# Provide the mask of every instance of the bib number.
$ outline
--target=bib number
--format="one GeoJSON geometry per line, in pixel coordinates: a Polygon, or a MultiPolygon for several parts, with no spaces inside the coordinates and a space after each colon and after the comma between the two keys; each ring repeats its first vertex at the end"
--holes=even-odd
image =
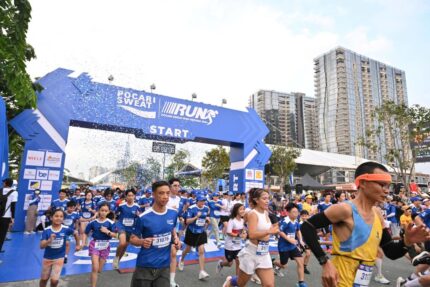
{"type": "Polygon", "coordinates": [[[123,221],[123,225],[128,227],[133,226],[134,222],[134,219],[128,218],[124,218],[123,221]]]}
{"type": "Polygon", "coordinates": [[[362,287],[369,286],[370,281],[372,276],[373,266],[369,266],[364,264],[360,264],[356,272],[356,274],[354,282],[353,287],[362,287]]]}
{"type": "Polygon", "coordinates": [[[196,225],[201,227],[205,225],[205,219],[199,218],[196,220],[196,225]]]}
{"type": "Polygon", "coordinates": [[[91,218],[91,213],[89,212],[83,212],[83,217],[87,219],[90,218],[91,218]]]}
{"type": "Polygon", "coordinates": [[[233,237],[232,241],[234,245],[235,244],[241,244],[242,240],[240,237],[233,237]]]}
{"type": "Polygon", "coordinates": [[[214,216],[220,216],[220,211],[218,210],[214,210],[214,216]]]}
{"type": "Polygon", "coordinates": [[[269,242],[263,241],[259,241],[257,247],[257,249],[256,254],[259,255],[267,255],[269,252],[269,242]]]}
{"type": "Polygon", "coordinates": [[[157,248],[163,248],[169,246],[171,242],[171,233],[169,232],[170,233],[166,233],[158,235],[154,235],[154,238],[152,242],[152,245],[157,248]]]}
{"type": "Polygon", "coordinates": [[[55,238],[51,243],[49,246],[54,249],[56,249],[61,248],[64,244],[64,239],[62,238],[55,238]]]}
{"type": "Polygon", "coordinates": [[[108,248],[109,246],[109,242],[107,239],[106,241],[102,240],[98,240],[96,241],[95,242],[95,248],[98,250],[104,250],[108,248]]]}
{"type": "Polygon", "coordinates": [[[71,226],[73,222],[73,220],[71,219],[65,219],[63,223],[65,224],[63,225],[71,226]]]}

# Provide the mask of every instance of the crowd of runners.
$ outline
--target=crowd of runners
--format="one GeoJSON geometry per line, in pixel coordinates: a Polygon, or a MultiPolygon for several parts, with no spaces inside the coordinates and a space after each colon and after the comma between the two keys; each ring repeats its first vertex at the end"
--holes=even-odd
{"type": "Polygon", "coordinates": [[[102,272],[110,252],[110,240],[116,238],[119,242],[112,265],[113,269],[121,269],[121,260],[126,253],[129,244],[140,247],[131,283],[131,287],[152,286],[178,287],[175,277],[176,272],[186,272],[185,260],[190,252],[198,252],[199,273],[194,275],[201,280],[210,280],[205,263],[205,245],[210,237],[220,249],[223,243],[225,258],[217,262],[216,273],[221,276],[223,268],[234,268],[235,276],[228,276],[223,286],[246,286],[249,280],[267,287],[275,286],[275,276],[284,277],[284,271],[290,259],[295,261],[298,281],[294,283],[299,287],[308,286],[305,277],[312,273],[308,266],[312,254],[321,265],[322,271],[321,285],[325,287],[344,286],[369,286],[371,280],[384,284],[391,284],[383,275],[382,264],[385,257],[394,260],[405,256],[416,269],[410,274],[406,274],[394,283],[398,286],[430,286],[430,233],[430,201],[416,189],[412,197],[407,197],[402,192],[394,194],[390,191],[391,177],[385,167],[375,162],[367,162],[357,168],[355,175],[356,192],[323,193],[319,199],[312,194],[297,195],[293,198],[279,196],[262,189],[254,188],[242,194],[212,192],[208,190],[186,190],[182,188],[180,180],[175,178],[165,181],[157,181],[145,189],[133,188],[124,191],[111,189],[92,191],[83,187],[75,190],[60,190],[58,199],[53,201],[50,209],[41,216],[35,216],[40,195],[36,190],[29,204],[25,235],[40,229],[42,233],[40,247],[44,249],[40,286],[57,286],[62,268],[70,251],[70,241],[74,240],[76,250],[88,250],[92,263],[91,286],[96,286],[98,274],[102,272]],[[270,250],[270,243],[277,243],[277,253],[270,250]],[[182,249],[181,257],[176,253],[182,249]]]}

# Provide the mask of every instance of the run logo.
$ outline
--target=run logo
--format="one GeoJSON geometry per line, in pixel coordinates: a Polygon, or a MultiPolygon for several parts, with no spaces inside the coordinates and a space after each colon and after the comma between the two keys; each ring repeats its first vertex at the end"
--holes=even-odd
{"type": "Polygon", "coordinates": [[[172,102],[164,102],[163,109],[162,107],[161,114],[162,116],[171,118],[187,120],[195,122],[204,123],[208,125],[212,125],[214,118],[218,115],[218,111],[216,110],[195,106],[178,103],[172,102]]]}

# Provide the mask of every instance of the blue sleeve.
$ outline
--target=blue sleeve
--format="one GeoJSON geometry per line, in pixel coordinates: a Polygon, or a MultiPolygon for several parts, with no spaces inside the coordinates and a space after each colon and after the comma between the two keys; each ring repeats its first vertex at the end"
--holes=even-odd
{"type": "Polygon", "coordinates": [[[86,234],[88,235],[93,228],[93,221],[91,222],[86,226],[85,230],[85,234],[86,234]]]}
{"type": "Polygon", "coordinates": [[[281,232],[286,233],[285,229],[287,228],[287,223],[286,225],[285,221],[282,221],[282,222],[279,229],[281,232]]]}
{"type": "Polygon", "coordinates": [[[141,219],[141,217],[138,217],[135,221],[133,228],[132,233],[140,238],[141,238],[142,234],[141,232],[142,228],[142,226],[141,226],[143,222],[141,219]]]}
{"type": "Polygon", "coordinates": [[[423,220],[427,220],[425,219],[427,218],[429,213],[428,214],[427,210],[424,211],[419,214],[419,217],[423,219],[423,220]]]}
{"type": "Polygon", "coordinates": [[[187,214],[187,218],[191,218],[194,217],[193,212],[193,208],[189,209],[188,208],[187,214]]]}
{"type": "Polygon", "coordinates": [[[66,236],[68,236],[73,235],[74,231],[74,228],[73,230],[70,226],[69,228],[67,228],[65,232],[66,236]]]}
{"type": "Polygon", "coordinates": [[[43,240],[48,240],[49,238],[48,230],[45,229],[42,234],[41,238],[41,242],[43,240]]]}

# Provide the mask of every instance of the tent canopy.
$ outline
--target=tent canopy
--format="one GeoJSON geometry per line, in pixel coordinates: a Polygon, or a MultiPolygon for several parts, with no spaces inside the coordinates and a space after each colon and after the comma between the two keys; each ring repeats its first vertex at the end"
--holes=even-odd
{"type": "Polygon", "coordinates": [[[336,187],[326,186],[321,184],[314,179],[307,173],[300,179],[300,181],[295,185],[302,185],[304,190],[320,190],[333,189],[336,187]]]}

